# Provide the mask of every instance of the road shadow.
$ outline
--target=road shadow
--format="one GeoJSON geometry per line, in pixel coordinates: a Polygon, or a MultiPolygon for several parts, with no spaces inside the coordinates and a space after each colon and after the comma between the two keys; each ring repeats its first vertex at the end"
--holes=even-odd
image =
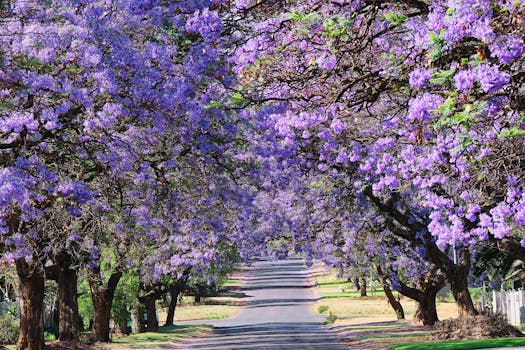
{"type": "Polygon", "coordinates": [[[176,349],[227,350],[241,350],[245,349],[268,350],[280,349],[295,350],[311,349],[314,350],[342,350],[343,348],[336,338],[320,326],[319,323],[298,322],[294,323],[264,323],[251,325],[224,327],[217,327],[213,329],[213,333],[207,337],[199,339],[185,345],[173,346],[169,348],[176,349]]]}

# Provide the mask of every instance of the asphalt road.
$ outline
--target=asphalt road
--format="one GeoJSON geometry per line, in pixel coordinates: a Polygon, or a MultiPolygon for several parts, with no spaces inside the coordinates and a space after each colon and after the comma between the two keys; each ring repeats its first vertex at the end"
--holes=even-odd
{"type": "Polygon", "coordinates": [[[285,260],[274,262],[262,261],[255,263],[251,272],[246,278],[246,283],[242,290],[246,295],[246,306],[234,317],[230,319],[216,320],[210,322],[214,327],[214,333],[210,336],[190,341],[177,349],[222,350],[245,349],[271,350],[278,349],[297,350],[301,349],[324,350],[343,350],[336,337],[323,328],[324,317],[311,313],[308,306],[315,301],[312,282],[304,265],[301,260],[285,260]]]}

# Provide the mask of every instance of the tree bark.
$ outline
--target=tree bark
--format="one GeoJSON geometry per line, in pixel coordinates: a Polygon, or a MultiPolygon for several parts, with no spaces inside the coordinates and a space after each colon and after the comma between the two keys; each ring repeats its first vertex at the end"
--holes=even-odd
{"type": "Polygon", "coordinates": [[[110,342],[110,324],[111,312],[112,300],[109,299],[105,290],[97,290],[92,292],[92,300],[94,309],[93,328],[93,333],[94,337],[97,341],[104,342],[110,342]]]}
{"type": "Polygon", "coordinates": [[[58,285],[59,293],[59,340],[64,341],[78,341],[79,339],[80,326],[79,322],[80,320],[78,308],[77,279],[78,281],[77,271],[71,267],[72,263],[72,258],[67,252],[63,251],[54,257],[55,267],[56,272],[53,276],[58,285]]]}
{"type": "Polygon", "coordinates": [[[156,300],[162,297],[168,290],[162,284],[150,285],[145,285],[141,282],[140,289],[145,294],[139,296],[139,300],[144,306],[146,310],[146,332],[157,332],[159,325],[156,312],[156,300]]]}
{"type": "Polygon", "coordinates": [[[405,319],[404,309],[399,301],[395,297],[391,290],[387,280],[385,279],[387,278],[379,264],[375,265],[379,280],[381,284],[386,296],[389,303],[395,312],[398,320],[405,319]]]}
{"type": "Polygon", "coordinates": [[[156,298],[153,296],[151,296],[146,299],[145,304],[147,318],[146,322],[147,332],[157,332],[158,330],[158,326],[159,326],[156,313],[156,298]]]}
{"type": "Polygon", "coordinates": [[[361,297],[365,297],[367,296],[366,283],[366,278],[364,276],[360,276],[359,278],[360,290],[360,295],[361,297]]]}
{"type": "Polygon", "coordinates": [[[458,308],[459,317],[463,317],[471,315],[477,315],[479,314],[472,300],[468,287],[468,275],[470,267],[470,252],[463,248],[462,247],[460,258],[460,266],[456,266],[456,273],[452,275],[447,276],[451,286],[451,290],[458,308]]]}
{"type": "Polygon", "coordinates": [[[134,333],[138,333],[142,332],[141,321],[140,321],[142,318],[140,314],[140,303],[136,302],[134,302],[132,306],[131,313],[131,332],[134,333]]]}
{"type": "Polygon", "coordinates": [[[20,331],[17,346],[17,350],[42,350],[45,344],[44,341],[44,273],[36,267],[29,264],[23,259],[16,260],[16,268],[19,279],[20,317],[20,331]]]}
{"type": "Polygon", "coordinates": [[[92,300],[94,309],[93,328],[93,334],[96,341],[103,342],[110,342],[110,328],[111,310],[114,294],[119,281],[122,276],[122,271],[117,271],[113,272],[108,281],[106,286],[102,281],[100,267],[96,267],[88,270],[88,275],[92,300]]]}
{"type": "Polygon", "coordinates": [[[173,325],[174,323],[174,316],[179,296],[183,289],[185,285],[185,282],[179,281],[176,282],[171,284],[170,287],[170,304],[169,306],[167,315],[165,325],[173,325]]]}
{"type": "Polygon", "coordinates": [[[439,320],[438,318],[436,306],[436,300],[437,292],[440,290],[434,286],[431,286],[426,288],[423,292],[423,296],[418,300],[416,300],[417,304],[416,310],[414,314],[414,319],[416,322],[420,322],[424,325],[433,325],[439,320]]]}

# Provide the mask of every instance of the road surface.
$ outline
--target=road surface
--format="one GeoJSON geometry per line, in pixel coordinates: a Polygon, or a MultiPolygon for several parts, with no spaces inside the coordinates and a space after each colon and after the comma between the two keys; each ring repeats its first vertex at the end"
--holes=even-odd
{"type": "Polygon", "coordinates": [[[293,350],[343,350],[336,337],[322,327],[324,317],[311,313],[309,309],[310,304],[315,301],[312,282],[304,265],[301,260],[284,260],[274,262],[264,261],[256,262],[242,289],[247,295],[246,304],[238,315],[230,319],[216,320],[210,322],[214,327],[213,335],[207,337],[196,339],[178,346],[177,349],[215,350],[251,349],[266,350],[282,349],[293,350]]]}

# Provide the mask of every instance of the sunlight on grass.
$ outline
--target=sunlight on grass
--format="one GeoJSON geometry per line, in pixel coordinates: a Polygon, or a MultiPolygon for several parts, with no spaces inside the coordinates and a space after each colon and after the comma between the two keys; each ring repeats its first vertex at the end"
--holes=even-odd
{"type": "Polygon", "coordinates": [[[115,348],[111,345],[117,345],[120,347],[124,346],[132,349],[137,348],[156,348],[168,345],[172,343],[180,341],[188,337],[194,336],[200,333],[205,332],[211,329],[211,326],[199,325],[177,325],[173,326],[163,326],[159,328],[159,332],[150,332],[135,334],[118,338],[114,338],[109,348],[115,348]]]}
{"type": "MultiPolygon", "coordinates": [[[[360,292],[356,291],[352,283],[346,281],[346,279],[336,277],[336,270],[331,270],[328,274],[317,276],[316,280],[319,286],[315,289],[321,298],[312,307],[312,311],[318,312],[320,306],[327,307],[337,318],[334,324],[343,324],[390,321],[396,320],[396,314],[388,303],[384,292],[377,283],[374,291],[367,290],[368,296],[364,297],[360,297],[360,292]]],[[[439,319],[444,319],[457,317],[457,309],[455,303],[451,302],[441,302],[437,301],[437,308],[439,319]]],[[[416,306],[415,302],[407,298],[402,297],[401,300],[407,320],[411,318],[415,311],[416,306]]],[[[396,296],[398,292],[393,292],[396,296]]]]}
{"type": "Polygon", "coordinates": [[[498,339],[465,340],[457,341],[427,342],[407,344],[396,344],[389,346],[390,349],[399,350],[437,350],[441,349],[446,350],[458,350],[475,349],[497,347],[525,346],[525,338],[500,338],[498,339]]]}

